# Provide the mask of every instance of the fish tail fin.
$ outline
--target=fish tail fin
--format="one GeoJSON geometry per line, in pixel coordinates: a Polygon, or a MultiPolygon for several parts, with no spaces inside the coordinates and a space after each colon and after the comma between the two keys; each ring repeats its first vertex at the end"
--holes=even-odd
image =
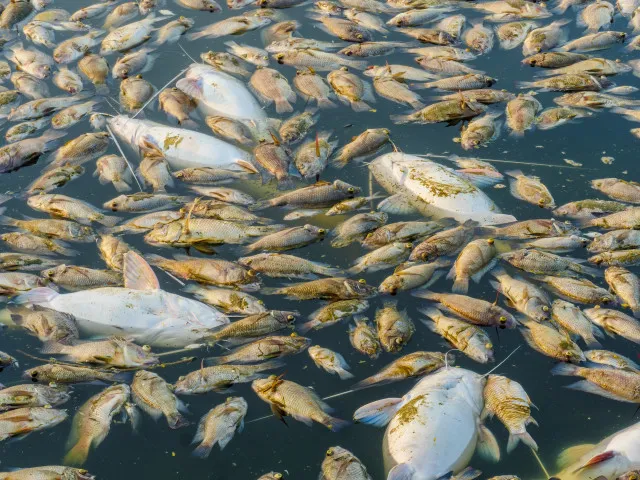
{"type": "Polygon", "coordinates": [[[452,287],[452,293],[467,294],[469,287],[469,277],[463,277],[459,275],[456,278],[452,287]]]}
{"type": "Polygon", "coordinates": [[[190,425],[190,422],[184,417],[181,414],[177,413],[167,418],[168,423],[170,428],[173,429],[177,429],[190,425]]]}
{"type": "Polygon", "coordinates": [[[509,453],[513,451],[521,440],[524,444],[537,451],[538,449],[537,443],[535,441],[528,432],[524,431],[525,432],[514,434],[510,434],[509,437],[507,447],[507,452],[509,453]]]}
{"type": "Polygon", "coordinates": [[[395,124],[405,124],[410,122],[412,118],[412,114],[407,114],[405,115],[390,115],[390,117],[391,121],[395,124]]]}
{"type": "Polygon", "coordinates": [[[65,346],[58,342],[54,341],[50,341],[48,342],[44,342],[44,343],[41,349],[41,353],[50,354],[57,354],[64,353],[65,346]]]}
{"type": "Polygon", "coordinates": [[[203,442],[195,448],[191,454],[195,457],[205,459],[203,458],[208,458],[212,450],[213,446],[213,444],[203,442]]]}
{"type": "Polygon", "coordinates": [[[337,108],[337,105],[332,101],[328,98],[320,98],[316,101],[318,102],[318,107],[321,109],[330,109],[337,108]]]}
{"type": "Polygon", "coordinates": [[[404,404],[405,403],[403,398],[386,398],[365,405],[356,410],[353,417],[355,422],[380,427],[387,425],[391,419],[404,404]]]}
{"type": "Polygon", "coordinates": [[[350,425],[351,425],[352,422],[334,417],[329,417],[329,423],[325,425],[333,432],[337,432],[341,430],[350,425]]]}
{"type": "Polygon", "coordinates": [[[1,215],[0,216],[0,225],[11,226],[17,226],[17,224],[18,220],[7,216],[1,215]]]}
{"type": "Polygon", "coordinates": [[[556,365],[551,369],[551,375],[562,376],[575,376],[577,373],[580,367],[573,364],[565,363],[560,363],[556,365]]]}
{"type": "Polygon", "coordinates": [[[361,100],[357,101],[352,101],[351,104],[353,111],[358,113],[363,112],[369,111],[371,108],[367,103],[361,100]]]}
{"type": "Polygon", "coordinates": [[[68,451],[63,460],[63,464],[66,465],[80,466],[84,464],[88,458],[89,452],[91,445],[91,439],[88,437],[81,437],[77,443],[68,451]]]}
{"type": "Polygon", "coordinates": [[[111,216],[105,215],[96,221],[102,225],[106,227],[113,227],[122,220],[122,218],[117,216],[111,216]]]}
{"type": "Polygon", "coordinates": [[[297,326],[297,331],[301,334],[305,334],[311,330],[319,324],[316,320],[311,320],[309,321],[304,323],[297,326]]]}
{"type": "Polygon", "coordinates": [[[358,390],[367,388],[374,385],[388,383],[380,380],[379,379],[377,375],[373,375],[356,383],[351,386],[352,390],[358,390]]]}
{"type": "Polygon", "coordinates": [[[499,461],[500,457],[500,450],[498,442],[493,434],[486,426],[480,424],[479,429],[478,446],[477,444],[478,453],[484,458],[495,463],[499,461]]]}
{"type": "Polygon", "coordinates": [[[341,369],[337,369],[336,372],[341,380],[347,380],[355,377],[354,376],[354,375],[343,368],[339,368],[341,369]]]}
{"type": "Polygon", "coordinates": [[[276,112],[281,114],[282,113],[289,113],[293,112],[293,108],[292,106],[287,99],[284,98],[274,99],[275,104],[276,112]]]}
{"type": "Polygon", "coordinates": [[[602,344],[593,336],[584,339],[587,346],[591,349],[598,349],[602,348],[602,344]]]}
{"type": "Polygon", "coordinates": [[[394,466],[388,473],[387,480],[412,480],[416,473],[415,469],[410,464],[406,463],[401,463],[394,466]]]}
{"type": "Polygon", "coordinates": [[[17,296],[12,299],[12,303],[20,304],[29,303],[33,303],[37,304],[42,303],[47,303],[54,299],[59,293],[50,288],[46,287],[40,287],[28,291],[22,294],[17,296]]]}

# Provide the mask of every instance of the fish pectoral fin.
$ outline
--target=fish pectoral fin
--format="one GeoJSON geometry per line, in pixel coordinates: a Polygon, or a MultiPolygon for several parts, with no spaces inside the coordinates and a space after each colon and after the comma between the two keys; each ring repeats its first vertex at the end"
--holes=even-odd
{"type": "Polygon", "coordinates": [[[158,279],[148,263],[136,252],[130,251],[124,255],[124,262],[123,271],[125,288],[137,290],[156,290],[160,288],[158,279]]]}
{"type": "Polygon", "coordinates": [[[483,474],[478,470],[471,467],[467,467],[456,475],[452,476],[450,480],[473,480],[483,474]]]}
{"type": "Polygon", "coordinates": [[[478,435],[477,450],[480,455],[487,460],[497,463],[500,459],[500,449],[497,440],[491,431],[484,425],[480,424],[478,428],[478,435]]]}
{"type": "Polygon", "coordinates": [[[617,452],[609,450],[596,455],[590,459],[583,465],[574,471],[573,473],[575,473],[586,468],[589,468],[593,466],[614,458],[617,454],[617,452]]]}
{"type": "Polygon", "coordinates": [[[387,480],[412,480],[416,472],[414,468],[410,464],[404,463],[400,463],[393,467],[388,473],[387,480]]]}
{"type": "Polygon", "coordinates": [[[625,402],[629,402],[628,399],[621,396],[608,391],[601,387],[590,382],[586,380],[582,380],[566,386],[564,387],[569,389],[582,391],[614,400],[625,402]]]}
{"type": "Polygon", "coordinates": [[[282,421],[287,427],[288,425],[284,417],[287,415],[285,411],[278,406],[274,404],[271,404],[271,410],[275,417],[282,421]]]}
{"type": "Polygon", "coordinates": [[[378,210],[386,213],[404,215],[409,214],[416,213],[416,209],[411,205],[406,196],[399,193],[397,193],[381,201],[378,206],[378,210]]]}
{"type": "Polygon", "coordinates": [[[93,357],[96,361],[104,363],[108,363],[114,358],[110,356],[94,355],[93,357]]]}
{"type": "Polygon", "coordinates": [[[593,444],[583,444],[568,448],[561,452],[557,460],[557,464],[558,468],[562,470],[579,460],[582,456],[586,454],[596,446],[593,444]]]}
{"type": "Polygon", "coordinates": [[[361,407],[354,413],[354,422],[363,423],[374,426],[382,427],[388,424],[391,419],[405,403],[405,398],[388,398],[372,402],[361,407]]]}

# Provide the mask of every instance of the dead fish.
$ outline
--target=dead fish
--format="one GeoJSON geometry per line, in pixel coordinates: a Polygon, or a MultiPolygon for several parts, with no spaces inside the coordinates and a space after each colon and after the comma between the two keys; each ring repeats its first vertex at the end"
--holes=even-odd
{"type": "Polygon", "coordinates": [[[630,308],[636,318],[640,317],[640,279],[633,273],[623,267],[615,266],[611,266],[605,270],[605,280],[611,289],[623,302],[622,306],[630,308]]]}
{"type": "Polygon", "coordinates": [[[342,355],[329,349],[314,345],[309,348],[308,352],[317,367],[321,368],[328,372],[337,374],[341,380],[345,380],[353,378],[353,375],[347,370],[350,368],[342,355]]]}
{"type": "Polygon", "coordinates": [[[347,67],[342,67],[341,69],[330,72],[327,77],[328,82],[340,100],[346,105],[350,105],[355,112],[363,112],[371,109],[369,103],[375,102],[371,86],[352,73],[348,72],[347,67]]]}
{"type": "Polygon", "coordinates": [[[333,162],[335,166],[339,167],[344,166],[352,160],[359,160],[375,153],[383,146],[390,142],[390,131],[385,128],[378,128],[376,129],[368,129],[352,139],[350,143],[342,147],[337,153],[333,162]]]}
{"type": "Polygon", "coordinates": [[[222,450],[230,442],[236,431],[242,431],[248,406],[246,401],[240,397],[230,397],[222,404],[215,407],[202,417],[198,425],[198,428],[194,438],[193,443],[199,443],[192,454],[199,458],[207,458],[216,442],[222,450]]]}
{"type": "Polygon", "coordinates": [[[544,208],[555,208],[556,206],[553,198],[547,187],[536,177],[527,176],[520,170],[504,172],[515,180],[510,181],[510,189],[513,196],[519,199],[544,208]]]}
{"type": "Polygon", "coordinates": [[[372,359],[376,359],[380,354],[382,349],[376,331],[368,321],[366,318],[357,318],[355,321],[355,326],[351,325],[349,331],[349,336],[351,344],[356,350],[372,359]]]}

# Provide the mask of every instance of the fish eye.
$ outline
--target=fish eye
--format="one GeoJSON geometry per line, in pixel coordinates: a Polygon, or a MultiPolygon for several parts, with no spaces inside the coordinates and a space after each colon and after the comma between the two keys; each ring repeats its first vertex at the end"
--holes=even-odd
{"type": "Polygon", "coordinates": [[[290,322],[294,320],[292,319],[296,318],[292,315],[287,315],[287,320],[291,321],[290,322]]]}
{"type": "Polygon", "coordinates": [[[420,255],[420,258],[424,261],[426,261],[428,258],[428,254],[426,253],[424,253],[420,255]]]}
{"type": "Polygon", "coordinates": [[[330,448],[326,452],[326,456],[331,457],[329,456],[333,456],[334,452],[334,450],[330,448]]]}
{"type": "Polygon", "coordinates": [[[545,305],[543,307],[542,305],[542,309],[544,312],[548,312],[549,311],[549,307],[545,305]]]}
{"type": "Polygon", "coordinates": [[[500,316],[499,318],[499,322],[503,324],[507,322],[507,318],[504,316],[500,316]]]}
{"type": "Polygon", "coordinates": [[[389,292],[390,295],[395,296],[397,293],[397,288],[394,287],[390,289],[389,292]]]}
{"type": "Polygon", "coordinates": [[[257,272],[255,270],[251,269],[250,268],[247,272],[247,275],[252,276],[256,276],[257,272]]]}
{"type": "Polygon", "coordinates": [[[345,52],[345,55],[350,56],[352,56],[352,52],[349,50],[345,52]]]}
{"type": "Polygon", "coordinates": [[[493,245],[495,242],[495,240],[493,238],[489,238],[488,240],[487,238],[487,242],[489,245],[493,245]]]}
{"type": "Polygon", "coordinates": [[[37,378],[39,374],[40,373],[36,370],[37,371],[32,371],[30,375],[33,379],[37,378]]]}
{"type": "Polygon", "coordinates": [[[348,193],[354,193],[355,191],[356,190],[352,187],[350,187],[347,189],[348,193]]]}
{"type": "Polygon", "coordinates": [[[401,338],[397,338],[393,341],[398,345],[399,345],[403,343],[402,339],[401,338]]]}
{"type": "Polygon", "coordinates": [[[178,381],[183,381],[185,378],[185,376],[180,376],[178,379],[178,381]]]}
{"type": "Polygon", "coordinates": [[[406,249],[409,249],[413,247],[413,244],[409,243],[406,243],[405,246],[406,249]]]}
{"type": "Polygon", "coordinates": [[[603,297],[601,300],[602,303],[608,303],[612,300],[608,297],[603,297]]]}
{"type": "Polygon", "coordinates": [[[321,234],[325,234],[326,232],[327,231],[323,228],[322,228],[318,230],[318,233],[321,234]]]}
{"type": "Polygon", "coordinates": [[[363,38],[363,35],[359,33],[357,35],[356,33],[356,38],[361,39],[363,38]]]}
{"type": "Polygon", "coordinates": [[[151,346],[146,344],[142,346],[142,350],[145,352],[151,352],[151,346]]]}
{"type": "Polygon", "coordinates": [[[488,349],[492,349],[493,347],[492,343],[488,342],[490,343],[486,343],[485,346],[488,349]]]}
{"type": "Polygon", "coordinates": [[[366,283],[367,283],[365,279],[360,279],[359,278],[358,283],[362,285],[366,285],[366,283]]]}

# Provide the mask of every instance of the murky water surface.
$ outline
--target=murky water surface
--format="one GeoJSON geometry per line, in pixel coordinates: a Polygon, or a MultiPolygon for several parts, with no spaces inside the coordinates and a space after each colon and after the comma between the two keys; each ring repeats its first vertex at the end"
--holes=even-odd
{"type": "MultiPolygon", "coordinates": [[[[102,445],[90,455],[86,468],[101,478],[168,478],[253,479],[270,470],[286,472],[286,479],[315,479],[326,449],[339,444],[359,456],[375,480],[385,478],[381,454],[383,430],[357,424],[335,434],[316,424],[311,428],[292,420],[286,426],[274,418],[251,422],[270,413],[268,406],[254,395],[249,384],[235,386],[231,394],[245,397],[249,405],[246,428],[221,452],[216,446],[208,460],[199,460],[190,456],[195,425],[172,432],[163,420],[156,422],[145,415],[139,434],[133,434],[128,423],[116,423],[102,445]]],[[[515,139],[504,132],[498,140],[472,154],[489,159],[534,163],[541,166],[520,165],[526,173],[539,176],[555,197],[557,204],[598,196],[588,185],[591,178],[612,177],[639,179],[637,140],[628,131],[635,126],[615,113],[603,111],[577,122],[549,131],[528,132],[523,139],[515,139]],[[567,168],[566,158],[583,165],[578,169],[567,168]],[[603,156],[615,158],[611,165],[601,162],[603,156]]],[[[541,458],[551,471],[560,449],[579,443],[593,443],[631,423],[636,406],[564,389],[569,379],[549,375],[554,362],[524,346],[497,371],[521,383],[539,409],[533,413],[541,427],[528,427],[539,445],[541,458]]],[[[406,153],[466,154],[452,139],[458,135],[458,126],[432,125],[392,125],[388,115],[406,112],[406,108],[378,97],[374,112],[355,113],[346,107],[321,112],[319,130],[332,130],[342,145],[367,128],[389,127],[396,147],[406,153]]],[[[3,442],[0,446],[0,469],[60,463],[71,426],[70,421],[17,442],[3,442]]],[[[313,343],[342,352],[358,380],[370,375],[395,358],[387,353],[372,361],[355,351],[349,343],[346,323],[312,333],[313,343]]],[[[511,473],[525,479],[542,478],[541,470],[528,449],[520,445],[511,455],[504,452],[508,433],[498,421],[489,423],[504,450],[500,464],[489,464],[477,457],[471,462],[488,476],[511,473]]],[[[499,80],[498,87],[517,92],[516,82],[531,79],[535,70],[521,64],[521,49],[506,51],[497,48],[471,63],[499,80]]],[[[286,359],[286,378],[314,388],[322,397],[349,390],[351,384],[316,368],[306,353],[286,359]]],[[[17,355],[21,370],[8,369],[0,374],[0,382],[10,385],[19,382],[21,371],[39,363],[16,352],[20,350],[37,355],[39,342],[21,331],[9,328],[0,338],[0,349],[17,355]]],[[[339,417],[349,418],[357,407],[377,399],[403,395],[412,386],[412,380],[341,396],[329,401],[339,417]]],[[[423,302],[405,293],[395,298],[417,325],[417,333],[402,353],[420,350],[445,350],[449,347],[421,323],[423,302]]],[[[159,88],[192,61],[175,45],[162,47],[155,68],[144,77],[159,88]]],[[[92,175],[93,165],[87,165],[87,174],[58,191],[99,205],[118,194],[110,184],[102,187],[92,175]]],[[[357,243],[342,249],[332,249],[327,240],[292,252],[344,268],[365,252],[357,243]]],[[[507,189],[489,189],[488,193],[504,211],[521,219],[548,218],[549,212],[514,199],[507,189]]],[[[39,174],[44,163],[0,176],[0,191],[20,192],[39,174]]],[[[369,190],[369,175],[365,165],[351,164],[343,170],[327,169],[321,177],[326,180],[341,179],[369,190]]],[[[490,331],[498,362],[524,341],[517,331],[490,331]]],[[[306,6],[282,11],[283,16],[300,20],[302,36],[327,40],[331,38],[305,16],[306,6]]],[[[225,399],[226,395],[212,394],[187,397],[192,422],[225,399]]],[[[262,297],[270,309],[299,310],[303,318],[320,305],[318,301],[292,302],[276,296],[262,297]]],[[[197,28],[234,14],[225,7],[217,14],[194,12],[170,2],[166,8],[194,19],[197,28]]],[[[72,261],[88,267],[105,268],[94,244],[76,244],[82,253],[72,261]]],[[[225,39],[180,42],[194,59],[207,50],[223,50],[225,39]]],[[[65,406],[71,414],[102,386],[81,385],[73,387],[73,400],[65,406]]],[[[604,347],[636,359],[639,350],[627,340],[606,338],[604,347]]],[[[169,382],[200,366],[198,362],[157,370],[169,382]]],[[[16,198],[6,204],[9,216],[41,216],[16,198]]],[[[369,58],[370,64],[414,64],[412,56],[400,53],[387,57],[369,58]]],[[[126,241],[143,252],[168,255],[172,252],[145,245],[141,235],[126,235],[126,241]]],[[[486,278],[478,285],[472,284],[470,295],[493,301],[496,295],[486,278]]],[[[605,58],[626,60],[635,56],[617,47],[597,53],[605,58]]],[[[71,11],[91,3],[85,0],[55,0],[55,6],[71,11]]],[[[344,218],[318,216],[304,222],[330,228],[344,218]]],[[[457,364],[480,373],[490,369],[458,354],[457,364]]],[[[242,254],[237,246],[218,247],[219,258],[234,259],[242,254]]],[[[179,293],[180,285],[158,270],[162,288],[179,293]]],[[[263,46],[257,31],[233,39],[246,44],[263,46]]],[[[628,73],[614,78],[619,85],[638,85],[637,78],[628,73]]],[[[369,284],[378,285],[389,272],[364,275],[369,284]]],[[[149,107],[146,118],[166,123],[164,114],[149,107]]],[[[554,93],[542,93],[537,96],[545,107],[553,106],[554,93]]],[[[84,121],[69,131],[68,139],[90,129],[84,121]]],[[[262,213],[280,222],[285,211],[272,208],[262,213]]],[[[373,298],[368,314],[371,318],[386,299],[373,298]]],[[[442,279],[432,288],[448,292],[450,281],[442,279]]],[[[626,20],[616,16],[614,28],[626,30],[626,20]]],[[[292,67],[277,67],[290,79],[296,73],[292,67]]],[[[581,29],[571,22],[571,39],[579,36],[581,29]]],[[[218,348],[208,352],[196,351],[198,357],[222,353],[218,348]]],[[[264,286],[280,286],[280,281],[264,278],[264,286]]],[[[502,172],[519,165],[495,163],[502,172]]],[[[300,98],[294,107],[301,112],[306,106],[300,98]]],[[[478,17],[472,10],[465,10],[469,20],[478,17]]],[[[393,216],[390,221],[420,218],[393,216]]],[[[264,196],[270,191],[250,189],[264,196]]],[[[569,11],[566,18],[573,20],[576,13],[569,11]]],[[[111,92],[117,92],[117,83],[111,83],[111,92]]],[[[58,40],[69,35],[57,32],[58,40]]],[[[118,153],[114,144],[108,153],[118,153]]],[[[403,40],[398,34],[388,38],[403,40]]],[[[110,113],[108,104],[100,107],[110,113]]],[[[436,94],[425,90],[425,97],[436,94]]],[[[374,191],[383,192],[374,183],[374,191]]]]}

